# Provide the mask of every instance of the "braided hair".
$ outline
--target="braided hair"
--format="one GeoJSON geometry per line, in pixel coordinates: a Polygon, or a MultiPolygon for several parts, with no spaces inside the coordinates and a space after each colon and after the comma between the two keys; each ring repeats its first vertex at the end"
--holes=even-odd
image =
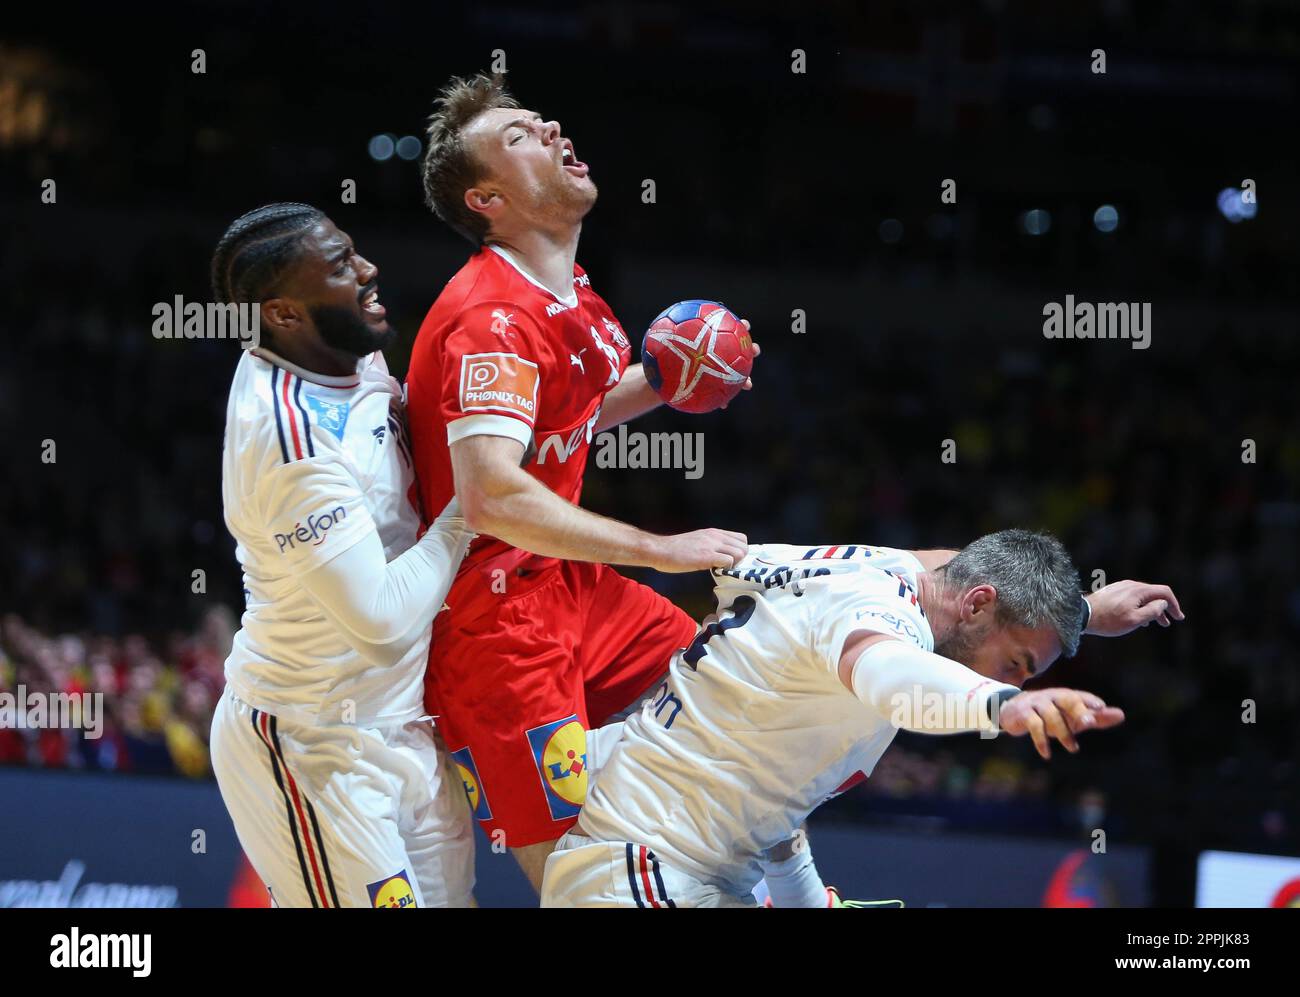
{"type": "Polygon", "coordinates": [[[273,295],[279,280],[299,257],[301,237],[326,217],[322,211],[309,205],[298,203],[274,203],[260,207],[241,216],[231,223],[217,245],[212,258],[210,271],[213,294],[218,303],[257,303],[273,295]]]}

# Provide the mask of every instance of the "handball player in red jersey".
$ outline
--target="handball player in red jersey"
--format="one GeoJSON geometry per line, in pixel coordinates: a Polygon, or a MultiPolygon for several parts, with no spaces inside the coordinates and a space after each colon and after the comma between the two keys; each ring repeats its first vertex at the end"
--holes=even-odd
{"type": "Polygon", "coordinates": [[[661,537],[579,507],[584,468],[593,436],[661,404],[631,353],[627,335],[575,259],[583,219],[596,201],[596,188],[559,123],[519,107],[498,76],[451,80],[437,101],[422,171],[427,202],[440,218],[475,244],[475,252],[445,286],[420,328],[407,377],[408,411],[424,510],[439,510],[456,494],[475,539],[436,621],[426,681],[426,703],[460,769],[473,811],[492,840],[509,846],[536,889],[554,842],[574,824],[601,751],[598,728],[620,719],[660,682],[673,653],[693,640],[696,624],[665,598],[609,568],[609,564],[645,566],[671,573],[731,566],[746,553],[746,536],[719,528],[661,537]]]}

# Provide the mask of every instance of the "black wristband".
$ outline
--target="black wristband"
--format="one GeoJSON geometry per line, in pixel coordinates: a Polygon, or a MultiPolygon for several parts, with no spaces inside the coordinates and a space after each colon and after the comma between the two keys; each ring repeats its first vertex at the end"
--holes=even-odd
{"type": "Polygon", "coordinates": [[[1090,604],[1085,596],[1081,595],[1082,608],[1081,613],[1082,623],[1080,631],[1081,635],[1086,632],[1091,619],[1092,612],[1090,604]]]}

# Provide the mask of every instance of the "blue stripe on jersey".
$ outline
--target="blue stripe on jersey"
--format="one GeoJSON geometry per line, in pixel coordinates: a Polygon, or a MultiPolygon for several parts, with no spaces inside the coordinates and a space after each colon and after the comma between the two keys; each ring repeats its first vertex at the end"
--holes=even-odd
{"type": "Polygon", "coordinates": [[[676,909],[675,902],[667,896],[658,861],[656,857],[652,851],[648,851],[647,855],[652,865],[652,870],[660,899],[670,908],[676,909]]]}
{"type": "Polygon", "coordinates": [[[641,897],[636,878],[634,854],[634,847],[632,843],[626,843],[626,861],[627,865],[628,879],[632,894],[638,908],[645,908],[645,904],[641,897]]]}
{"type": "Polygon", "coordinates": [[[306,439],[309,456],[314,457],[314,446],[312,442],[311,422],[307,409],[302,402],[300,395],[302,379],[297,377],[294,386],[293,396],[296,407],[302,415],[304,435],[306,439]]]}
{"type": "Polygon", "coordinates": [[[271,363],[271,377],[272,397],[278,437],[284,463],[289,463],[289,454],[284,433],[279,399],[278,386],[279,368],[271,363]]]}

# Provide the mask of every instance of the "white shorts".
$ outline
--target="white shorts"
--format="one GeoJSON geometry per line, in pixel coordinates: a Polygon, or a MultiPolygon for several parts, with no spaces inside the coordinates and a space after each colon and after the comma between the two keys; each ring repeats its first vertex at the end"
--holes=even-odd
{"type": "Polygon", "coordinates": [[[626,842],[596,841],[589,837],[571,832],[561,837],[546,863],[541,894],[541,907],[705,908],[710,907],[755,907],[753,896],[738,897],[663,864],[647,846],[626,842]]]}
{"type": "Polygon", "coordinates": [[[445,907],[469,905],[474,883],[474,847],[471,816],[461,782],[427,719],[387,728],[360,728],[347,725],[313,726],[291,723],[247,705],[227,687],[218,704],[212,724],[211,751],[214,771],[244,852],[269,890],[273,904],[282,907],[445,907]]]}

